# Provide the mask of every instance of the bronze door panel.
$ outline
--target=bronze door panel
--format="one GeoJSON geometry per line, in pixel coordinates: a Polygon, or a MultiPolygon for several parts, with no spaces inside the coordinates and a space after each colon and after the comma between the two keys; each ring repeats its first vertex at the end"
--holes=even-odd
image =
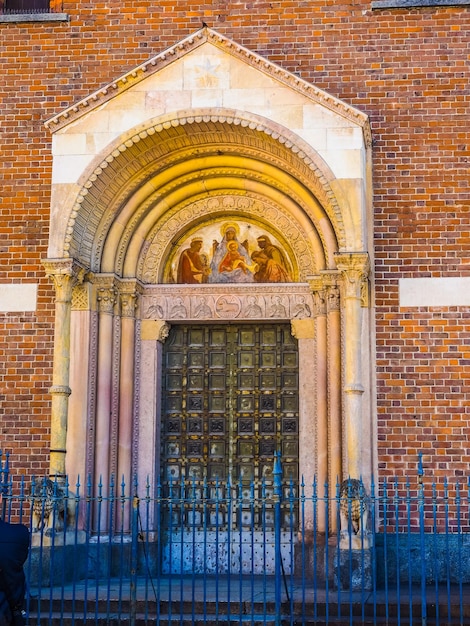
{"type": "MultiPolygon", "coordinates": [[[[272,474],[274,452],[281,451],[284,477],[298,481],[298,349],[288,324],[254,324],[237,326],[229,325],[212,327],[208,325],[173,326],[163,349],[161,455],[161,477],[164,490],[177,489],[182,482],[190,480],[200,488],[223,490],[225,482],[229,479],[232,485],[241,486],[243,491],[253,489],[255,497],[261,494],[262,480],[269,486],[272,474]]],[[[227,523],[222,508],[218,507],[218,523],[227,523]]],[[[213,512],[206,509],[209,523],[214,517],[213,512]]],[[[178,523],[189,524],[191,520],[179,518],[178,523]]]]}

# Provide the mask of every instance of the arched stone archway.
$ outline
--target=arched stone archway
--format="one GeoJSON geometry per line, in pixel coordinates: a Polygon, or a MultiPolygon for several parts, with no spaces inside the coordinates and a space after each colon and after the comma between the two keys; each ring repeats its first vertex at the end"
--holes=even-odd
{"type": "Polygon", "coordinates": [[[280,319],[290,323],[299,344],[300,472],[334,483],[342,474],[369,477],[374,463],[372,324],[370,316],[370,210],[371,202],[369,125],[365,116],[206,28],[48,122],[54,133],[54,172],[49,250],[44,265],[56,284],[56,331],[52,401],[51,474],[94,474],[106,483],[111,476],[155,476],[159,462],[159,399],[161,346],[169,324],[182,322],[171,313],[178,298],[186,305],[185,323],[197,320],[195,303],[203,296],[209,308],[203,323],[253,320],[245,314],[247,298],[255,297],[259,306],[258,321],[268,320],[275,297],[282,297],[285,307],[280,319]],[[271,232],[290,252],[292,275],[290,283],[234,285],[171,285],[166,270],[180,241],[205,225],[231,219],[271,232]],[[237,109],[222,106],[237,100],[237,109]],[[301,302],[305,312],[295,313],[301,302]]]}

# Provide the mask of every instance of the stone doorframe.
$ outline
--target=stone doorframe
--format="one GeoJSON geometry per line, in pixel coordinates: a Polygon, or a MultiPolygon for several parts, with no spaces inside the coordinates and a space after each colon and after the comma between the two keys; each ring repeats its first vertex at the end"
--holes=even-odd
{"type": "MultiPolygon", "coordinates": [[[[120,280],[114,276],[86,274],[83,268],[69,259],[45,262],[46,269],[56,285],[56,328],[52,398],[51,474],[60,476],[66,471],[70,479],[89,474],[106,485],[112,475],[129,483],[133,474],[138,476],[140,486],[157,477],[160,464],[159,450],[160,398],[163,344],[173,323],[194,322],[290,321],[293,336],[297,337],[299,349],[299,475],[304,477],[308,493],[311,480],[315,475],[319,484],[334,484],[344,475],[369,477],[367,470],[372,461],[372,432],[364,377],[369,367],[361,338],[369,334],[368,270],[369,260],[366,254],[337,254],[338,271],[325,272],[308,283],[246,286],[206,285],[197,286],[171,285],[143,285],[134,280],[120,280]],[[246,314],[248,304],[254,301],[260,309],[256,316],[246,314]],[[277,309],[274,318],[272,312],[277,302],[284,310],[277,309]],[[208,308],[201,314],[201,300],[208,308]]],[[[324,530],[325,521],[320,518],[318,529],[324,530]]],[[[107,519],[101,519],[102,529],[107,519]]]]}
{"type": "Polygon", "coordinates": [[[301,365],[301,470],[308,482],[315,471],[318,480],[361,476],[367,483],[376,464],[373,309],[369,302],[369,282],[372,278],[372,143],[368,116],[211,29],[204,28],[56,115],[45,124],[53,134],[53,167],[48,257],[43,263],[57,290],[52,391],[50,475],[101,479],[105,485],[112,475],[129,477],[137,472],[141,480],[156,476],[157,451],[152,448],[157,440],[157,389],[160,372],[159,349],[167,324],[176,323],[172,306],[180,296],[188,308],[183,321],[197,319],[197,298],[206,297],[212,309],[207,322],[233,315],[237,323],[245,319],[244,306],[250,296],[264,301],[257,320],[270,319],[274,295],[280,298],[299,344],[301,365]],[[290,251],[293,269],[292,284],[260,285],[223,285],[187,287],[167,283],[166,269],[175,247],[204,224],[227,218],[257,225],[279,237],[290,251]],[[311,313],[298,316],[290,306],[305,296],[311,313]],[[219,300],[227,293],[236,300],[219,300]]]}

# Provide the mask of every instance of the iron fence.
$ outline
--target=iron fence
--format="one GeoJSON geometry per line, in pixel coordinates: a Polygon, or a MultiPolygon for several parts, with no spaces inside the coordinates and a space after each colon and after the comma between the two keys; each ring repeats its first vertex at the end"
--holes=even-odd
{"type": "Polygon", "coordinates": [[[329,485],[282,483],[279,457],[275,460],[272,478],[257,486],[242,481],[235,484],[190,480],[176,484],[124,483],[69,485],[42,479],[11,479],[7,458],[0,455],[4,518],[23,522],[31,529],[31,551],[25,568],[28,582],[27,613],[29,625],[116,622],[170,624],[228,623],[273,624],[470,624],[470,536],[468,524],[470,484],[427,482],[421,472],[412,480],[364,484],[351,480],[330,489],[329,485]]]}

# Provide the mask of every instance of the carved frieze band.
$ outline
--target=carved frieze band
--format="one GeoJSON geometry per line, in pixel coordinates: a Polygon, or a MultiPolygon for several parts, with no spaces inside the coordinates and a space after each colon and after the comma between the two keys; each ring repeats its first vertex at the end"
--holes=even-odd
{"type": "Polygon", "coordinates": [[[142,318],[148,319],[173,321],[182,320],[202,320],[281,319],[286,320],[312,318],[314,310],[313,297],[308,285],[289,284],[270,287],[258,287],[254,290],[249,290],[245,287],[232,285],[228,291],[227,286],[218,287],[214,285],[206,287],[159,286],[146,289],[142,299],[142,318]]]}

